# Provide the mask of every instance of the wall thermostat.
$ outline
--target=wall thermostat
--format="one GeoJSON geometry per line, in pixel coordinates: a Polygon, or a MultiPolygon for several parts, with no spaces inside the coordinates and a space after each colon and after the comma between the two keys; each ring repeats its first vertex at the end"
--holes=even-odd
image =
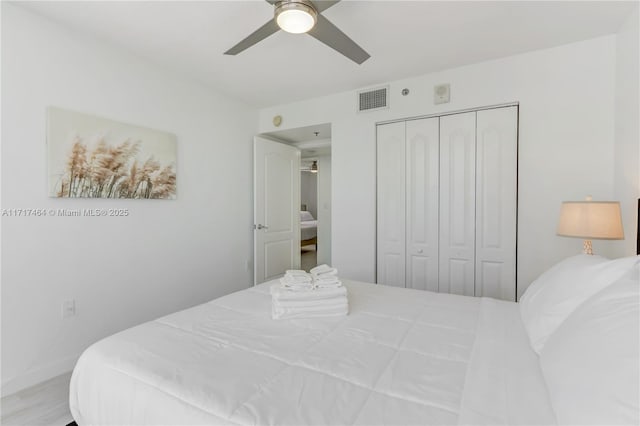
{"type": "Polygon", "coordinates": [[[282,116],[278,115],[274,116],[272,121],[274,126],[277,127],[278,127],[281,125],[282,121],[282,116]]]}
{"type": "Polygon", "coordinates": [[[447,103],[450,101],[450,84],[442,84],[434,86],[434,104],[438,104],[447,103]]]}

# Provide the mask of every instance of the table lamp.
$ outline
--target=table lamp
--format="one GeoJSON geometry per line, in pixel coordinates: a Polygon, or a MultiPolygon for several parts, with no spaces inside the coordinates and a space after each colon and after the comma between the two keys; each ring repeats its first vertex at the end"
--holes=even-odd
{"type": "Polygon", "coordinates": [[[586,201],[566,201],[562,203],[557,231],[557,235],[567,237],[580,238],[584,239],[583,246],[583,253],[591,255],[593,254],[591,239],[616,240],[624,239],[623,227],[619,202],[609,201],[592,201],[591,197],[587,197],[586,201]]]}

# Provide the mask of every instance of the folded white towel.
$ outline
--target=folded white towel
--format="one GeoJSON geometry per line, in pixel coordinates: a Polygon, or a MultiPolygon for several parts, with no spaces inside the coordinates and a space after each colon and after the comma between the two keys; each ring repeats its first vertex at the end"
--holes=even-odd
{"type": "Polygon", "coordinates": [[[293,312],[295,311],[300,312],[304,311],[311,312],[327,312],[334,311],[340,309],[348,308],[348,304],[346,299],[338,303],[327,304],[320,306],[310,306],[298,304],[288,304],[284,305],[276,304],[273,305],[273,309],[280,311],[284,311],[293,312]]]}
{"type": "Polygon", "coordinates": [[[277,294],[272,294],[272,301],[277,303],[289,301],[306,301],[315,303],[327,300],[331,301],[339,297],[346,297],[346,295],[333,293],[334,294],[328,294],[318,295],[319,291],[326,292],[336,290],[338,288],[327,288],[323,289],[316,289],[309,291],[301,291],[285,289],[290,291],[277,294]]]}
{"type": "Polygon", "coordinates": [[[317,282],[319,281],[314,282],[314,285],[316,289],[326,289],[337,288],[342,287],[342,282],[338,280],[334,280],[336,281],[324,282],[317,282]]]}
{"type": "Polygon", "coordinates": [[[310,274],[303,270],[286,270],[286,275],[295,276],[307,276],[310,274]]]}
{"type": "Polygon", "coordinates": [[[314,280],[327,279],[337,279],[337,270],[335,271],[331,271],[320,274],[311,274],[311,275],[314,280]]]}
{"type": "Polygon", "coordinates": [[[307,293],[312,292],[315,288],[308,283],[307,284],[295,285],[288,284],[286,285],[282,285],[282,289],[283,288],[293,293],[307,293]]]}
{"type": "Polygon", "coordinates": [[[309,271],[311,274],[320,275],[327,273],[331,273],[334,275],[338,274],[337,273],[337,269],[330,266],[326,264],[316,266],[309,271]]]}
{"type": "Polygon", "coordinates": [[[331,308],[321,308],[317,309],[307,308],[302,309],[282,308],[276,306],[272,306],[272,319],[292,319],[315,318],[328,317],[343,316],[348,314],[348,303],[331,308]]]}
{"type": "Polygon", "coordinates": [[[316,272],[311,274],[312,276],[317,277],[333,276],[337,275],[338,271],[337,269],[333,268],[333,269],[322,272],[316,272]]]}
{"type": "Polygon", "coordinates": [[[272,312],[272,319],[277,320],[303,319],[326,318],[345,316],[348,315],[348,308],[330,312],[322,312],[318,313],[308,312],[272,312]]]}
{"type": "Polygon", "coordinates": [[[272,300],[317,300],[330,299],[341,296],[346,298],[347,294],[347,288],[342,286],[335,288],[319,288],[309,289],[306,291],[298,291],[275,284],[270,287],[270,291],[272,296],[272,300]]]}
{"type": "Polygon", "coordinates": [[[296,276],[286,275],[285,273],[285,277],[281,278],[281,282],[284,284],[295,284],[312,283],[313,279],[313,277],[309,275],[303,276],[302,275],[296,276]]]}
{"type": "Polygon", "coordinates": [[[314,284],[310,283],[301,283],[295,284],[283,282],[281,280],[280,287],[285,290],[291,293],[307,293],[312,292],[315,288],[314,284]]]}
{"type": "Polygon", "coordinates": [[[331,303],[323,303],[313,304],[313,302],[304,302],[300,301],[296,302],[292,301],[288,301],[279,303],[274,302],[272,306],[274,308],[284,310],[305,310],[310,311],[331,310],[343,307],[349,305],[346,299],[341,300],[328,301],[331,303]]]}
{"type": "Polygon", "coordinates": [[[282,281],[287,282],[286,277],[281,280],[280,284],[273,284],[270,288],[272,299],[272,319],[314,318],[342,316],[348,314],[348,303],[347,290],[337,278],[322,280],[318,282],[284,285],[282,281]]]}
{"type": "Polygon", "coordinates": [[[334,282],[339,281],[339,279],[337,275],[324,275],[316,276],[318,275],[313,275],[312,277],[314,282],[319,283],[330,283],[334,282]]]}

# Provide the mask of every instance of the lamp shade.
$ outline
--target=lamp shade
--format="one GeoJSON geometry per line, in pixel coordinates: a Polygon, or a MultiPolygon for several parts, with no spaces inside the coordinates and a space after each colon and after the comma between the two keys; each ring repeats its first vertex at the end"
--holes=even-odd
{"type": "Polygon", "coordinates": [[[561,236],[591,239],[620,240],[624,238],[620,207],[620,202],[604,201],[569,201],[562,203],[559,222],[557,230],[557,234],[561,236]]]}
{"type": "Polygon", "coordinates": [[[275,13],[275,18],[278,25],[281,29],[287,32],[296,34],[305,33],[311,30],[315,25],[317,21],[317,13],[311,4],[303,0],[282,0],[276,4],[275,13]]]}

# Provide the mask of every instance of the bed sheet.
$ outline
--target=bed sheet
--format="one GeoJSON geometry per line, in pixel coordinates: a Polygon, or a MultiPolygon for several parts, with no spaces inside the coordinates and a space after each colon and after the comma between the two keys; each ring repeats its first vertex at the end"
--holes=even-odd
{"type": "Polygon", "coordinates": [[[331,425],[524,424],[556,424],[535,353],[530,349],[515,303],[489,299],[442,294],[343,280],[349,291],[350,315],[323,319],[271,320],[270,282],[120,332],[89,347],[80,358],[71,378],[70,409],[78,424],[137,424],[331,425]]]}
{"type": "Polygon", "coordinates": [[[301,240],[307,240],[312,238],[317,237],[317,220],[312,220],[314,221],[305,221],[300,223],[301,227],[301,240]]]}

